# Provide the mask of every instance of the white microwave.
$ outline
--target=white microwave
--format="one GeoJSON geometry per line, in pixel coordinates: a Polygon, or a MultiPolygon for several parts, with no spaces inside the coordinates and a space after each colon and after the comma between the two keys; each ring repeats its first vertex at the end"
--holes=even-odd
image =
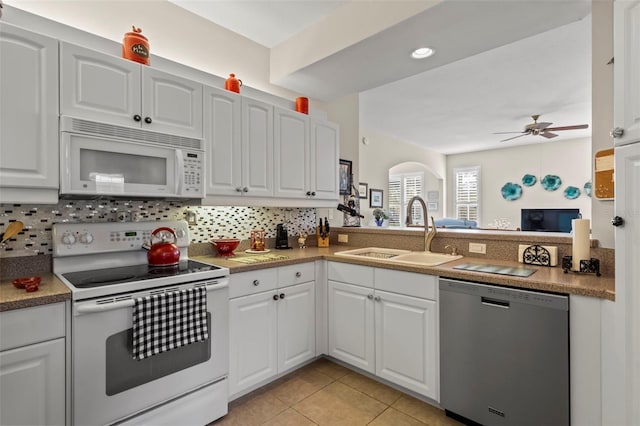
{"type": "Polygon", "coordinates": [[[202,140],[158,133],[140,129],[129,128],[68,117],[61,117],[60,158],[60,196],[89,197],[104,196],[140,198],[183,198],[198,199],[204,197],[204,170],[205,164],[202,140]]]}

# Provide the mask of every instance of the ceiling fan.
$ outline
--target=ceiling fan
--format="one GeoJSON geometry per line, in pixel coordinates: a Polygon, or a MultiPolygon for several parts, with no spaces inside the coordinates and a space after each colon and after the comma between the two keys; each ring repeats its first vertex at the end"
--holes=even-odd
{"type": "Polygon", "coordinates": [[[507,141],[527,135],[542,136],[549,139],[559,136],[552,131],[575,130],[588,128],[588,124],[554,127],[548,127],[554,123],[548,122],[539,122],[537,121],[540,115],[532,115],[533,123],[526,125],[523,131],[519,132],[497,132],[492,134],[522,133],[516,136],[501,140],[501,142],[507,141]]]}

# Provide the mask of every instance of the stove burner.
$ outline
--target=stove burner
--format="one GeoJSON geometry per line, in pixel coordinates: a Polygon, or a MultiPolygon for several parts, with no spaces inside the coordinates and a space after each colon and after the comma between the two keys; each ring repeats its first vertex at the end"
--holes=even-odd
{"type": "Polygon", "coordinates": [[[196,272],[203,272],[216,270],[221,268],[195,261],[187,260],[176,265],[164,266],[135,265],[113,268],[83,271],[65,273],[61,275],[70,282],[75,288],[88,288],[112,285],[122,283],[146,280],[172,276],[187,275],[196,272]]]}

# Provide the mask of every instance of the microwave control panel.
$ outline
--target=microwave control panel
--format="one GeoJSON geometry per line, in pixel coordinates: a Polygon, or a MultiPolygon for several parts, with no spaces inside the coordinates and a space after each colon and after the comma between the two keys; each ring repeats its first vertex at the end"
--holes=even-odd
{"type": "Polygon", "coordinates": [[[203,179],[204,157],[204,153],[196,151],[185,151],[183,153],[184,174],[183,179],[184,184],[181,196],[183,195],[203,196],[203,179]]]}

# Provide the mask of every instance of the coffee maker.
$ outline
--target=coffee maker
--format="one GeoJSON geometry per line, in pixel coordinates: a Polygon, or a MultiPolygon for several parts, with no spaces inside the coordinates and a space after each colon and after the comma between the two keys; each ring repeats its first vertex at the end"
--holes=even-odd
{"type": "Polygon", "coordinates": [[[276,235],[276,239],[275,248],[278,249],[289,249],[293,248],[288,245],[288,232],[286,226],[281,223],[277,225],[276,235]]]}

